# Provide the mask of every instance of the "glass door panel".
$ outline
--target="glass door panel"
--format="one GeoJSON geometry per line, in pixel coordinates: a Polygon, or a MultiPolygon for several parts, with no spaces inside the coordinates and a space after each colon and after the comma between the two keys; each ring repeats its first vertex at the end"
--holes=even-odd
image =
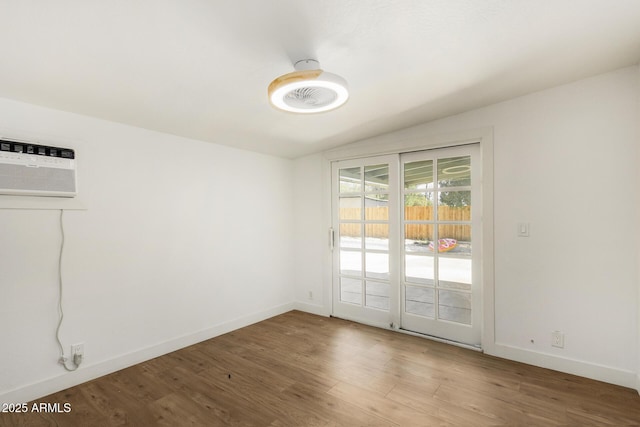
{"type": "Polygon", "coordinates": [[[362,280],[349,278],[350,277],[340,277],[340,302],[347,303],[356,305],[360,305],[362,298],[362,290],[363,284],[362,280]]]}
{"type": "Polygon", "coordinates": [[[421,316],[427,318],[435,318],[434,291],[433,287],[426,287],[406,285],[405,288],[405,312],[421,316]]]}
{"type": "Polygon", "coordinates": [[[401,258],[402,262],[401,287],[402,292],[401,323],[403,328],[413,331],[474,345],[480,344],[480,305],[478,273],[477,269],[479,253],[472,248],[472,232],[478,225],[476,209],[472,209],[479,183],[477,165],[477,146],[464,146],[448,149],[444,149],[404,154],[401,159],[401,172],[404,184],[402,197],[404,201],[402,224],[403,241],[401,258]]]}
{"type": "Polygon", "coordinates": [[[334,286],[333,315],[380,326],[388,326],[392,317],[392,306],[398,305],[399,286],[398,281],[391,276],[392,265],[397,265],[399,233],[398,228],[399,221],[397,211],[399,157],[395,155],[372,158],[335,162],[332,167],[334,179],[333,194],[334,205],[333,220],[336,246],[334,250],[334,265],[340,266],[334,272],[334,286]]]}
{"type": "Polygon", "coordinates": [[[340,257],[339,261],[340,265],[340,274],[345,276],[360,277],[362,273],[362,257],[361,252],[353,250],[345,249],[340,248],[340,257]]]}
{"type": "Polygon", "coordinates": [[[372,281],[366,280],[366,291],[365,302],[367,307],[388,311],[390,307],[390,285],[388,282],[376,281],[372,281]]]}

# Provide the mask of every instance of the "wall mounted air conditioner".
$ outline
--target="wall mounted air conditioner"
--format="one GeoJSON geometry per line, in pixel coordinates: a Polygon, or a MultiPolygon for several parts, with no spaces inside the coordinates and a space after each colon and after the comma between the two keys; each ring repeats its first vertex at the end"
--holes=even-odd
{"type": "Polygon", "coordinates": [[[11,195],[73,197],[77,196],[75,150],[68,148],[0,139],[0,194],[11,195]]]}

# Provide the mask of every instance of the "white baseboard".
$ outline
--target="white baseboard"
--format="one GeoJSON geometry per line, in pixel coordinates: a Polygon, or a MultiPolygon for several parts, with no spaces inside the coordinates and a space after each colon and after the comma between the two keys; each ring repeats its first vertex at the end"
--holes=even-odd
{"type": "Polygon", "coordinates": [[[91,365],[85,365],[73,372],[66,373],[15,389],[0,395],[0,403],[20,403],[32,401],[48,395],[148,360],[215,337],[292,310],[296,308],[294,303],[288,303],[218,324],[212,327],[189,334],[158,344],[91,365]]]}
{"type": "Polygon", "coordinates": [[[484,347],[484,352],[490,355],[549,369],[567,373],[638,390],[640,391],[640,377],[635,372],[623,370],[607,366],[590,363],[574,359],[566,358],[555,355],[537,352],[503,344],[496,344],[484,347]]]}
{"type": "Polygon", "coordinates": [[[298,301],[294,302],[294,308],[297,310],[326,317],[330,317],[330,313],[326,310],[324,306],[309,303],[298,301]]]}

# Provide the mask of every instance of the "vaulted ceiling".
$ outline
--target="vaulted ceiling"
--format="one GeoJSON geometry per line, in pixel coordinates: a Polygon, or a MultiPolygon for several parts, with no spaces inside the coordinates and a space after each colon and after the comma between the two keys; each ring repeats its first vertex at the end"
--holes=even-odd
{"type": "Polygon", "coordinates": [[[315,152],[633,64],[640,61],[640,1],[636,0],[137,0],[87,1],[0,0],[0,96],[173,134],[291,158],[315,152]],[[351,96],[346,105],[332,112],[309,115],[286,114],[269,106],[266,88],[275,77],[293,71],[293,62],[307,58],[316,58],[324,69],[348,80],[351,96]]]}

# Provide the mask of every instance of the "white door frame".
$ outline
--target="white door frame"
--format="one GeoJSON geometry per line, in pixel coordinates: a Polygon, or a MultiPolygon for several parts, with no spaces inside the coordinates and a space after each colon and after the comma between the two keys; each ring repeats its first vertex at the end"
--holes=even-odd
{"type": "MultiPolygon", "coordinates": [[[[494,261],[494,246],[493,177],[493,128],[489,127],[440,135],[430,135],[420,126],[379,136],[324,152],[324,211],[326,230],[330,229],[332,222],[331,187],[331,165],[332,161],[424,150],[479,143],[482,168],[481,194],[483,210],[481,221],[482,247],[481,282],[480,287],[482,301],[482,321],[481,342],[482,350],[493,354],[495,345],[494,261]]],[[[330,247],[327,243],[325,254],[323,283],[324,297],[324,311],[328,316],[332,311],[333,292],[332,285],[332,253],[330,247]]]]}

